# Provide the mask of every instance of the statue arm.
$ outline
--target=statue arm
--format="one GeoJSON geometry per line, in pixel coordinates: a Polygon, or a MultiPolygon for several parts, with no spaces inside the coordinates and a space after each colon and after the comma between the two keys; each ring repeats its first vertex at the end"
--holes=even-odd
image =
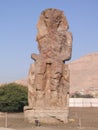
{"type": "Polygon", "coordinates": [[[72,52],[72,48],[71,47],[67,47],[67,49],[64,55],[63,53],[61,56],[63,61],[66,61],[71,59],[72,52]]]}
{"type": "Polygon", "coordinates": [[[63,61],[66,61],[71,59],[72,51],[72,43],[73,39],[72,34],[71,32],[67,32],[67,30],[65,34],[66,36],[66,40],[63,47],[61,54],[61,57],[63,61]]]}

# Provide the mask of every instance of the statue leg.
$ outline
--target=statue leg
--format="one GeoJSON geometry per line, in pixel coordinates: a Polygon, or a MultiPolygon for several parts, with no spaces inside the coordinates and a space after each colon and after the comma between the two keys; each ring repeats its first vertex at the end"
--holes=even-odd
{"type": "Polygon", "coordinates": [[[62,107],[68,106],[69,92],[69,86],[70,88],[69,79],[69,74],[70,76],[69,71],[68,65],[64,64],[63,68],[63,72],[61,81],[60,86],[61,86],[59,90],[59,104],[63,106],[62,107]]]}
{"type": "Polygon", "coordinates": [[[45,80],[44,79],[46,68],[46,64],[43,59],[41,60],[36,61],[35,66],[36,67],[35,72],[36,77],[35,78],[35,86],[36,90],[40,90],[43,91],[45,86],[44,82],[45,80]]]}
{"type": "Polygon", "coordinates": [[[45,90],[44,92],[45,86],[45,78],[46,64],[43,59],[41,60],[36,61],[35,66],[36,66],[35,73],[35,81],[36,95],[36,107],[44,107],[44,96],[45,90]]]}
{"type": "Polygon", "coordinates": [[[63,63],[59,61],[54,61],[56,62],[52,63],[51,68],[50,83],[51,97],[51,105],[53,106],[57,106],[58,104],[58,91],[59,87],[62,74],[63,63]]]}

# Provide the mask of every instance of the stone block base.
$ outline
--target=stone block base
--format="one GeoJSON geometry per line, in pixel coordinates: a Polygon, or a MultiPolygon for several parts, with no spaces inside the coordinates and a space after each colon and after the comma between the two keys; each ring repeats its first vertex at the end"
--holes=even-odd
{"type": "Polygon", "coordinates": [[[61,109],[59,108],[47,108],[43,109],[39,108],[30,108],[29,106],[25,106],[24,109],[24,115],[25,119],[32,123],[35,123],[35,120],[39,120],[38,121],[43,124],[49,124],[47,125],[52,124],[67,123],[68,121],[68,108],[61,109]]]}

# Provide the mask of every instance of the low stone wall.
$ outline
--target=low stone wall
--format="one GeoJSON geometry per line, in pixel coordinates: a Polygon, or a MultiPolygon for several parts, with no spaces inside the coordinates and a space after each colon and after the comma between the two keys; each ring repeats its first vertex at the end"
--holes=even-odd
{"type": "Polygon", "coordinates": [[[70,98],[69,101],[69,107],[98,107],[98,98],[70,98]]]}

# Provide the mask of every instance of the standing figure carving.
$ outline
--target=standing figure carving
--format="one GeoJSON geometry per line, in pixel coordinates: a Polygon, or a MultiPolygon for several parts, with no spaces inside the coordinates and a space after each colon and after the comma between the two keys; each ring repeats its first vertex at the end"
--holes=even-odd
{"type": "Polygon", "coordinates": [[[58,107],[66,107],[67,103],[67,97],[69,93],[69,72],[68,65],[65,64],[66,61],[70,60],[72,51],[72,36],[71,32],[68,31],[69,27],[68,23],[65,16],[64,15],[63,11],[56,9],[49,8],[51,9],[47,9],[42,12],[38,22],[37,25],[38,32],[37,35],[36,39],[38,43],[39,54],[32,54],[31,57],[35,62],[31,65],[28,78],[28,96],[29,106],[34,107],[38,107],[42,108],[49,107],[47,108],[58,107]]]}

